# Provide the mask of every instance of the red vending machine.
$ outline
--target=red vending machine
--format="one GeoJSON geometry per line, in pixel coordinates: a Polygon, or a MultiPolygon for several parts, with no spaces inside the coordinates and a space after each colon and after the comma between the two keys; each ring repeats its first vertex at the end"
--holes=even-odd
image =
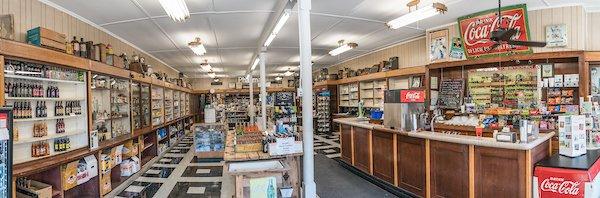
{"type": "Polygon", "coordinates": [[[556,154],[537,163],[534,172],[533,183],[534,187],[533,198],[600,198],[600,178],[598,174],[600,170],[600,163],[597,162],[600,155],[600,150],[593,150],[584,155],[573,158],[556,154]]]}

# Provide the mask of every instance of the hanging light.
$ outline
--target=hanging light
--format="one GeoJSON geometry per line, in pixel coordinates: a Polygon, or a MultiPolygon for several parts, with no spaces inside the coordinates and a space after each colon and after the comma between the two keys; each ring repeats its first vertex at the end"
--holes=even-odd
{"type": "Polygon", "coordinates": [[[201,56],[205,54],[206,52],[206,50],[203,44],[201,39],[198,37],[196,37],[194,41],[188,43],[188,46],[196,55],[201,56]]]}
{"type": "Polygon", "coordinates": [[[293,72],[291,72],[289,68],[288,69],[284,74],[286,76],[291,76],[295,73],[293,72]]]}
{"type": "MultiPolygon", "coordinates": [[[[397,29],[404,26],[411,24],[424,19],[432,17],[440,13],[444,13],[447,11],[447,7],[441,3],[433,3],[432,5],[410,12],[391,21],[387,22],[388,27],[392,29],[397,29]]],[[[419,1],[411,1],[406,5],[410,8],[414,6],[416,7],[419,1]]]]}
{"type": "Polygon", "coordinates": [[[278,33],[280,31],[287,21],[289,19],[291,10],[289,9],[285,9],[282,14],[278,20],[270,35],[268,37],[263,46],[266,47],[268,47],[274,39],[278,33]]]}
{"type": "Polygon", "coordinates": [[[280,76],[278,76],[274,79],[277,81],[281,81],[283,78],[280,76]]]}
{"type": "Polygon", "coordinates": [[[218,78],[214,78],[213,82],[214,81],[215,82],[219,82],[221,80],[218,78]]]}
{"type": "Polygon", "coordinates": [[[174,21],[178,22],[182,22],[189,18],[191,16],[190,15],[189,11],[185,2],[185,0],[159,0],[160,3],[163,8],[169,17],[173,19],[174,21]]]}
{"type": "Polygon", "coordinates": [[[336,56],[340,54],[355,48],[358,46],[356,43],[350,43],[344,44],[344,40],[340,40],[339,42],[338,40],[339,47],[335,49],[330,51],[329,54],[332,56],[336,56]]]}
{"type": "Polygon", "coordinates": [[[216,79],[216,74],[213,72],[212,72],[208,73],[208,75],[209,77],[214,79],[215,77],[216,79]]]}
{"type": "Polygon", "coordinates": [[[256,67],[258,64],[260,60],[260,58],[256,58],[254,62],[253,63],[252,68],[251,66],[251,71],[253,71],[256,67]]]}
{"type": "Polygon", "coordinates": [[[212,70],[212,66],[208,63],[208,60],[205,60],[205,63],[202,63],[200,66],[202,70],[206,71],[210,71],[212,70]]]}

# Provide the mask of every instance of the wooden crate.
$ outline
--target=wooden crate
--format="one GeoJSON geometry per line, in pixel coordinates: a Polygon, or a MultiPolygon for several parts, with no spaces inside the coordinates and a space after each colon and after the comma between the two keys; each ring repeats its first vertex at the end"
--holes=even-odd
{"type": "Polygon", "coordinates": [[[27,31],[27,42],[34,45],[39,46],[57,51],[66,52],[66,38],[65,34],[63,34],[41,27],[37,27],[27,31]]]}
{"type": "Polygon", "coordinates": [[[30,180],[31,182],[31,188],[27,188],[17,187],[18,188],[16,196],[18,198],[34,197],[43,198],[51,198],[52,196],[52,186],[41,182],[38,182],[34,180],[30,180]]]}

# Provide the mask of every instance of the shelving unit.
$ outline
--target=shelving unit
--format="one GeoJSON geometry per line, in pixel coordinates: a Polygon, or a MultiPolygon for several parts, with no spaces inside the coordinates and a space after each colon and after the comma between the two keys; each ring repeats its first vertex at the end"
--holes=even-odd
{"type": "Polygon", "coordinates": [[[150,85],[145,83],[137,82],[131,82],[131,88],[132,114],[133,126],[134,130],[138,130],[144,128],[150,127],[151,123],[150,99],[150,85]]]}
{"type": "MultiPolygon", "coordinates": [[[[7,59],[4,61],[5,105],[15,107],[26,104],[30,109],[31,118],[26,118],[14,119],[13,164],[18,164],[34,160],[40,159],[83,148],[88,147],[87,109],[85,104],[87,104],[87,87],[86,83],[87,76],[86,72],[80,70],[70,69],[58,66],[46,64],[41,64],[7,59]],[[21,97],[30,95],[18,94],[20,85],[32,85],[39,86],[39,91],[35,97],[21,97]],[[68,138],[70,142],[70,148],[65,151],[55,151],[53,144],[56,138],[68,138]],[[34,144],[43,143],[49,144],[49,148],[46,155],[34,157],[32,151],[34,144]],[[74,110],[66,115],[58,115],[55,106],[61,103],[64,105],[67,102],[74,105],[68,107],[67,111],[74,110]],[[41,137],[34,137],[34,125],[42,125],[46,126],[46,134],[41,137]],[[39,68],[40,72],[19,72],[24,67],[39,68]],[[37,117],[36,110],[43,107],[46,116],[41,117],[37,117]],[[56,95],[51,98],[48,92],[50,87],[55,87],[57,91],[56,95]],[[57,124],[60,120],[64,122],[64,132],[59,132],[57,124]],[[80,114],[74,114],[79,109],[81,110],[80,114]],[[42,68],[47,68],[44,73],[42,68]]],[[[34,90],[30,88],[28,94],[34,94],[34,90]]]]}
{"type": "Polygon", "coordinates": [[[181,96],[179,91],[173,91],[173,118],[175,119],[180,117],[181,111],[181,96]]]}
{"type": "Polygon", "coordinates": [[[111,123],[113,137],[121,136],[127,134],[131,134],[131,130],[130,105],[130,81],[126,79],[116,78],[111,78],[111,111],[112,125],[111,123]]]}
{"type": "Polygon", "coordinates": [[[376,81],[372,81],[360,82],[360,97],[364,102],[364,107],[369,108],[382,108],[383,106],[384,91],[385,91],[387,86],[385,80],[374,80],[376,81]]]}
{"type": "Polygon", "coordinates": [[[164,116],[165,122],[169,122],[173,120],[174,119],[174,115],[173,104],[174,106],[173,99],[173,90],[168,89],[164,89],[164,116]]]}
{"type": "Polygon", "coordinates": [[[163,96],[164,92],[162,87],[154,86],[152,86],[151,96],[152,100],[151,102],[152,112],[152,126],[157,126],[165,122],[164,111],[164,105],[163,96]]]}

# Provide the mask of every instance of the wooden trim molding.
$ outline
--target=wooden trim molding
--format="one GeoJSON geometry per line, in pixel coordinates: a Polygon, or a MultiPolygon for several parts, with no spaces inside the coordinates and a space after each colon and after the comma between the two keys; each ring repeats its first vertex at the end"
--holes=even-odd
{"type": "Polygon", "coordinates": [[[471,60],[451,61],[432,63],[427,66],[430,69],[435,69],[453,67],[471,65],[486,64],[491,63],[504,62],[516,60],[526,60],[547,59],[552,58],[550,59],[561,58],[577,58],[583,55],[585,51],[580,50],[576,51],[568,51],[550,52],[546,52],[527,54],[517,54],[509,56],[501,56],[471,60]]]}
{"type": "Polygon", "coordinates": [[[89,70],[89,60],[53,50],[43,48],[15,41],[8,40],[4,39],[0,39],[0,53],[6,56],[22,58],[54,64],[69,66],[75,68],[89,70]]]}
{"type": "Polygon", "coordinates": [[[474,198],[475,196],[475,159],[474,155],[475,153],[474,149],[474,145],[469,145],[469,196],[470,198],[474,198]]]}

